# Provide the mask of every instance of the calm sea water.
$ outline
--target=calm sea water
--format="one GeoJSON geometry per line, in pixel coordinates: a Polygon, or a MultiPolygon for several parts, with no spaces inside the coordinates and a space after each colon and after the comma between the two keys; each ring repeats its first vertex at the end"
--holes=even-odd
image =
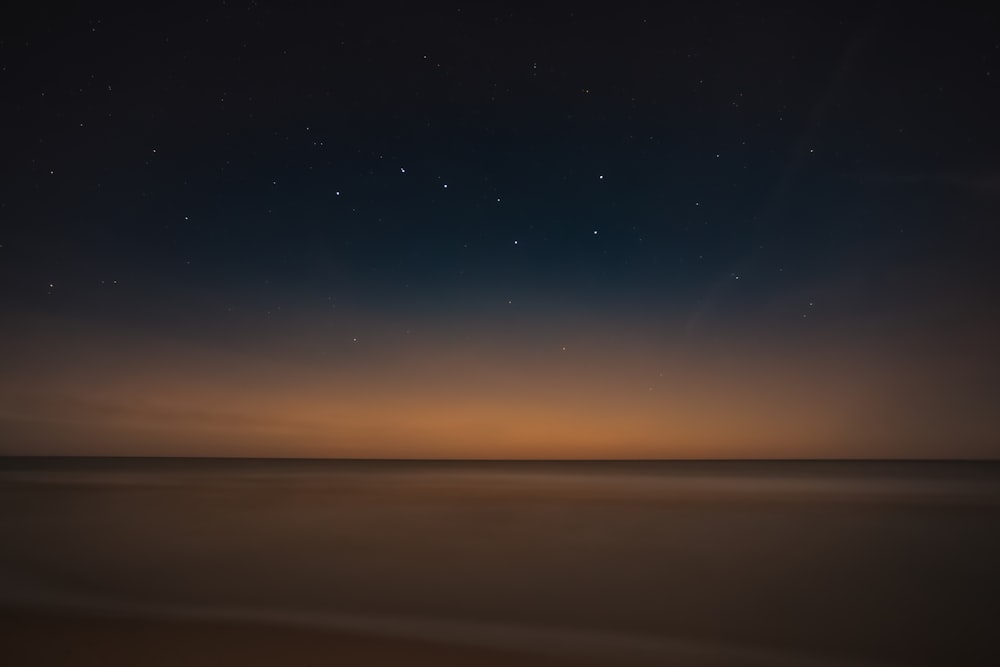
{"type": "Polygon", "coordinates": [[[1000,625],[1000,464],[965,462],[401,462],[150,459],[0,459],[0,607],[77,613],[110,612],[148,616],[248,620],[514,648],[613,664],[849,665],[1000,664],[995,636],[1000,625]]]}

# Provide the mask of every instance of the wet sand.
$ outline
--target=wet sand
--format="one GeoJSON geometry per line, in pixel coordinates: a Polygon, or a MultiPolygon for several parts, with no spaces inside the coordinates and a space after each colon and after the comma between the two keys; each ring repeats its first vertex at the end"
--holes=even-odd
{"type": "Polygon", "coordinates": [[[598,665],[889,665],[984,664],[1000,657],[993,638],[1000,614],[1000,467],[990,463],[767,462],[745,463],[464,463],[0,459],[0,640],[21,664],[273,664],[598,665]]]}
{"type": "Polygon", "coordinates": [[[66,615],[23,612],[0,614],[0,623],[3,627],[5,659],[20,665],[76,665],[81,667],[119,665],[212,667],[222,665],[253,667],[269,665],[296,665],[300,667],[343,665],[436,667],[440,665],[467,665],[471,667],[498,667],[515,664],[530,667],[558,667],[572,663],[523,654],[380,636],[355,635],[296,627],[88,615],[66,615]]]}

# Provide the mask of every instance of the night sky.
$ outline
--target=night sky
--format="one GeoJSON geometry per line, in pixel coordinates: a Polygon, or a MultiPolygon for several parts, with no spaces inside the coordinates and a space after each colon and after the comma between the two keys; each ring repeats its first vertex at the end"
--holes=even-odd
{"type": "Polygon", "coordinates": [[[542,458],[1000,457],[1000,375],[997,243],[1000,238],[1000,19],[983,11],[869,3],[622,3],[316,4],[208,1],[184,7],[170,3],[56,5],[0,14],[0,454],[542,458]]]}

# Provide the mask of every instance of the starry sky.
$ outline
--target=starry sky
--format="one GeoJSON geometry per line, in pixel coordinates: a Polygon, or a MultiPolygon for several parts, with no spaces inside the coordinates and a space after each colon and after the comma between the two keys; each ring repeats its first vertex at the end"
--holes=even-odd
{"type": "Polygon", "coordinates": [[[1000,374],[997,247],[1000,207],[1000,15],[983,10],[870,3],[426,3],[302,4],[211,0],[194,4],[96,3],[5,8],[0,20],[0,299],[0,454],[513,458],[994,458],[1000,456],[1000,374]]]}

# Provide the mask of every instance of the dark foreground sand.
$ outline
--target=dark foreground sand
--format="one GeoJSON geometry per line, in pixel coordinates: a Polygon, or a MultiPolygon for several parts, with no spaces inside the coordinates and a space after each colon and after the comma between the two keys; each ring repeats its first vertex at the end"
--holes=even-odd
{"type": "Polygon", "coordinates": [[[21,612],[0,614],[0,623],[3,627],[3,659],[10,665],[72,665],[102,667],[110,665],[215,667],[221,665],[253,667],[269,665],[294,665],[298,667],[341,665],[437,667],[451,665],[467,665],[471,667],[497,667],[516,664],[528,667],[558,667],[572,663],[522,653],[483,649],[390,637],[369,636],[278,626],[118,617],[99,615],[70,616],[21,612]]]}
{"type": "Polygon", "coordinates": [[[996,464],[834,463],[459,464],[208,461],[84,461],[0,460],[0,641],[4,664],[47,665],[311,665],[925,665],[1000,664],[995,635],[1000,621],[1000,468],[996,464]]]}

